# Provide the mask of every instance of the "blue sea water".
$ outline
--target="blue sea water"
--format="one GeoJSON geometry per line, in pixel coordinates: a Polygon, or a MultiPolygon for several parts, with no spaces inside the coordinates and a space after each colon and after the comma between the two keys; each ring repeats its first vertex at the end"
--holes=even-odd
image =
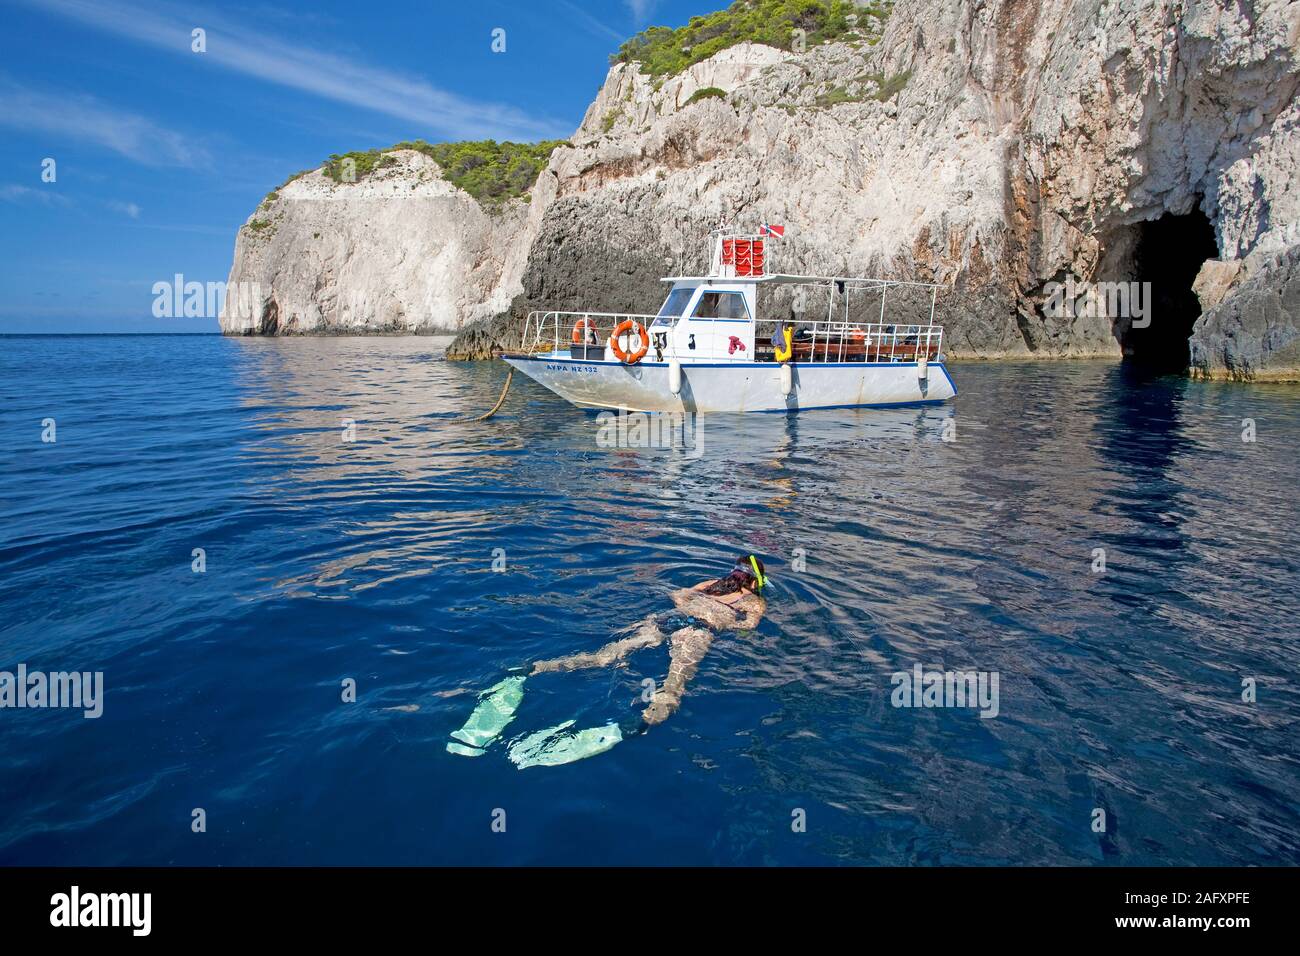
{"type": "MultiPolygon", "coordinates": [[[[1300,391],[1148,377],[1107,362],[953,365],[961,394],[950,406],[708,418],[703,453],[599,448],[597,420],[517,378],[501,415],[485,424],[464,421],[493,404],[505,374],[499,363],[447,364],[430,338],[235,340],[216,337],[9,337],[0,345],[0,669],[103,671],[104,711],[98,720],[74,710],[0,709],[0,864],[1300,864],[1297,499],[1300,391]],[[444,751],[480,691],[529,660],[599,647],[624,626],[667,605],[668,591],[718,574],[749,549],[765,557],[773,582],[769,611],[755,633],[718,639],[671,720],[594,758],[558,768],[515,769],[500,744],[473,760],[444,751]],[[894,708],[891,675],[916,666],[997,672],[1000,710],[894,708]],[[205,810],[206,832],[192,832],[194,809],[205,810]]],[[[625,668],[532,678],[508,740],[570,718],[587,727],[635,715],[644,678],[663,678],[666,649],[637,653],[625,668]]]]}

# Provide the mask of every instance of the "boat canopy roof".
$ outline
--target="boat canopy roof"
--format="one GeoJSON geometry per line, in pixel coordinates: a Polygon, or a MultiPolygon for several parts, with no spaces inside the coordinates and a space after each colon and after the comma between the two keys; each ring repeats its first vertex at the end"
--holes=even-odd
{"type": "Polygon", "coordinates": [[[822,285],[844,292],[850,288],[863,289],[909,286],[934,290],[940,287],[940,283],[855,276],[824,276],[783,273],[770,269],[774,251],[770,240],[784,235],[784,228],[765,225],[756,233],[744,233],[721,228],[711,233],[707,273],[700,275],[679,275],[664,277],[662,281],[676,285],[694,287],[721,285],[740,285],[750,292],[759,285],[822,285]]]}
{"type": "Polygon", "coordinates": [[[736,284],[743,283],[766,284],[831,284],[875,287],[894,286],[910,286],[933,289],[939,288],[941,284],[909,280],[893,280],[865,277],[850,277],[778,274],[768,274],[760,276],[676,276],[664,277],[661,281],[668,283],[701,285],[706,284],[736,284]]]}

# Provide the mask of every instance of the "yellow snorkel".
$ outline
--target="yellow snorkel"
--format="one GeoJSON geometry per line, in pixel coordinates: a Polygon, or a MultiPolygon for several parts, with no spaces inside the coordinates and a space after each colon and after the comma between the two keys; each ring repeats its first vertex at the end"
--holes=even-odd
{"type": "Polygon", "coordinates": [[[748,556],[749,564],[752,569],[757,584],[757,588],[760,592],[766,587],[768,580],[763,574],[759,567],[756,557],[752,554],[748,556]]]}

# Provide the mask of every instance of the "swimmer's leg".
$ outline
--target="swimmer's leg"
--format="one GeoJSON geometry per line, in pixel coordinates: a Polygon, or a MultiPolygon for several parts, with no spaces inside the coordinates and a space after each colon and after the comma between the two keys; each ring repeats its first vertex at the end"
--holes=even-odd
{"type": "Polygon", "coordinates": [[[652,726],[663,722],[678,708],[687,683],[691,680],[714,639],[714,634],[706,629],[695,627],[687,627],[674,632],[671,636],[671,658],[668,674],[663,684],[656,692],[642,715],[646,724],[652,726]]]}
{"type": "Polygon", "coordinates": [[[587,668],[604,667],[621,661],[635,651],[660,645],[667,639],[657,624],[657,615],[653,615],[641,622],[632,636],[609,644],[596,651],[579,653],[555,659],[535,663],[530,673],[534,675],[547,672],[570,671],[587,668]]]}

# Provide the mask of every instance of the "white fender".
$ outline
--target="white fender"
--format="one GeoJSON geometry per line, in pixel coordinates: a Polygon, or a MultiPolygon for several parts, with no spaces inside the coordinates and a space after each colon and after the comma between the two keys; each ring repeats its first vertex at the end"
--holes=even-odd
{"type": "Polygon", "coordinates": [[[673,395],[679,395],[682,387],[682,368],[681,364],[676,358],[670,360],[668,367],[668,382],[670,390],[673,395]]]}
{"type": "Polygon", "coordinates": [[[928,377],[928,358],[924,355],[919,355],[917,360],[918,380],[925,381],[928,377]]]}
{"type": "Polygon", "coordinates": [[[788,397],[793,390],[793,381],[791,364],[788,362],[780,364],[780,384],[782,395],[788,397]]]}

